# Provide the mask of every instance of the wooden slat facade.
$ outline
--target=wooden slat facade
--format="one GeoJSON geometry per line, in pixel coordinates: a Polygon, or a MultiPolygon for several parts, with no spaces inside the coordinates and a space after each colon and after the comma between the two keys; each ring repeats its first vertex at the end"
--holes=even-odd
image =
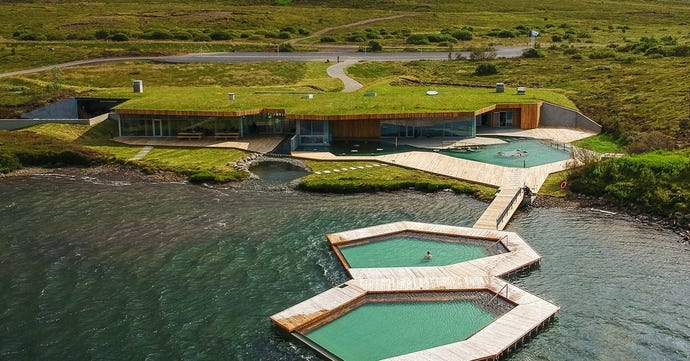
{"type": "Polygon", "coordinates": [[[329,127],[331,134],[334,138],[379,138],[381,134],[379,121],[375,121],[359,119],[360,120],[334,121],[329,121],[329,127]]]}

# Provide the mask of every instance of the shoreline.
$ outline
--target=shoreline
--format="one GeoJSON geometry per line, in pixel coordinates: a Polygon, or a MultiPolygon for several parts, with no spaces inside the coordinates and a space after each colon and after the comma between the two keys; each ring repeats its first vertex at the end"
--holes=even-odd
{"type": "Polygon", "coordinates": [[[620,205],[613,204],[602,198],[591,197],[583,195],[571,195],[563,198],[550,196],[540,195],[529,205],[536,208],[568,208],[587,209],[613,215],[622,214],[631,217],[639,222],[660,225],[673,231],[681,236],[680,244],[690,245],[690,223],[683,224],[672,219],[648,214],[640,211],[634,207],[627,207],[620,205]]]}
{"type": "MultiPolygon", "coordinates": [[[[95,179],[100,182],[116,184],[144,184],[167,183],[180,183],[191,184],[186,176],[167,171],[157,171],[153,173],[146,173],[136,166],[125,164],[108,163],[108,164],[89,167],[62,167],[52,168],[30,167],[24,168],[7,173],[0,173],[0,181],[4,178],[9,178],[39,175],[55,175],[79,178],[84,180],[95,179]]],[[[683,224],[672,219],[649,215],[634,208],[612,204],[604,199],[580,195],[573,195],[562,198],[542,195],[538,195],[529,206],[537,208],[566,208],[589,209],[613,215],[618,214],[624,214],[631,217],[640,222],[658,224],[673,231],[681,236],[680,244],[690,245],[690,223],[683,224]]],[[[236,181],[224,186],[237,186],[236,181]]]]}
{"type": "Polygon", "coordinates": [[[153,173],[146,173],[136,166],[124,164],[109,163],[106,164],[88,167],[58,167],[54,168],[32,167],[27,167],[4,174],[0,173],[0,180],[6,178],[21,177],[39,175],[55,175],[80,178],[95,178],[99,181],[113,183],[143,184],[160,183],[189,183],[188,177],[167,171],[157,171],[153,173]]]}

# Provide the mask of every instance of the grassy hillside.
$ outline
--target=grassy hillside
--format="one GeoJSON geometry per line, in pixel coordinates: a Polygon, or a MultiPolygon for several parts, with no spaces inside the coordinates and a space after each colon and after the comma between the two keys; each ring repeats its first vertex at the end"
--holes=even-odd
{"type": "Polygon", "coordinates": [[[439,0],[423,3],[408,0],[366,1],[292,1],[286,0],[264,1],[147,1],[144,8],[139,1],[109,0],[85,3],[74,0],[56,2],[18,1],[0,3],[0,13],[6,14],[0,27],[0,72],[90,57],[147,54],[169,54],[204,51],[228,51],[234,49],[269,50],[281,43],[292,41],[298,48],[311,48],[315,45],[344,44],[359,46],[373,40],[388,48],[416,50],[420,47],[433,50],[453,48],[457,50],[479,45],[526,45],[529,30],[536,29],[544,40],[556,36],[566,43],[589,44],[601,47],[646,37],[687,37],[687,25],[690,18],[690,7],[680,1],[625,1],[605,0],[596,2],[547,0],[543,1],[469,1],[439,0]],[[388,17],[396,15],[407,16],[350,27],[341,27],[363,20],[388,17]],[[451,36],[461,29],[468,30],[472,36],[458,39],[451,36]],[[318,35],[301,42],[296,40],[318,33],[318,35]]]}
{"type": "MultiPolygon", "coordinates": [[[[0,26],[0,73],[92,57],[242,50],[271,51],[288,42],[298,51],[333,45],[360,47],[374,42],[385,51],[446,51],[454,55],[459,51],[506,45],[528,45],[528,34],[532,29],[541,33],[536,41],[538,51],[528,58],[487,60],[499,70],[496,75],[478,76],[478,61],[420,61],[401,63],[359,63],[348,70],[353,77],[384,95],[390,88],[375,88],[387,80],[405,76],[424,86],[488,86],[501,81],[510,87],[526,86],[536,94],[536,89],[559,89],[559,96],[566,96],[584,113],[602,124],[607,135],[604,143],[592,146],[633,153],[681,148],[690,146],[690,71],[690,8],[686,1],[665,0],[653,1],[634,0],[568,1],[436,0],[430,3],[408,0],[331,0],[199,1],[179,0],[153,1],[113,0],[86,3],[74,0],[56,2],[22,1],[0,2],[0,11],[5,15],[0,26]]],[[[132,79],[143,79],[149,91],[184,84],[194,93],[216,89],[221,95],[231,88],[256,88],[277,85],[284,88],[338,92],[341,82],[324,77],[326,64],[277,63],[220,65],[210,64],[161,65],[141,61],[52,71],[0,80],[0,117],[10,117],[47,101],[73,94],[115,94],[129,89],[132,79]]],[[[574,188],[626,201],[639,200],[650,211],[665,213],[658,205],[674,212],[687,212],[684,164],[689,157],[686,151],[678,150],[612,161],[584,168],[571,182],[574,188]],[[647,179],[652,186],[638,190],[638,179],[647,179]],[[657,164],[672,165],[660,170],[657,164]]],[[[108,153],[132,151],[113,148],[108,153]]]]}

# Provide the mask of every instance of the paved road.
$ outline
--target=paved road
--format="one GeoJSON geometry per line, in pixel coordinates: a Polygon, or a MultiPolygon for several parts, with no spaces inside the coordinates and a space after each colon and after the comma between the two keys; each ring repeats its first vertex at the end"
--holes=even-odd
{"type": "MultiPolygon", "coordinates": [[[[317,52],[238,52],[216,53],[196,53],[177,56],[167,56],[107,58],[90,59],[71,62],[0,74],[0,78],[16,76],[45,71],[55,68],[63,68],[110,62],[145,60],[170,63],[229,63],[252,62],[281,61],[337,61],[346,62],[369,61],[402,61],[425,60],[448,60],[449,52],[406,52],[384,53],[359,52],[353,49],[345,48],[336,49],[317,52]]],[[[503,47],[496,49],[497,57],[510,58],[519,57],[527,47],[503,47]]],[[[459,53],[467,57],[470,53],[459,53]]],[[[459,54],[455,52],[450,56],[454,57],[459,54]]]]}

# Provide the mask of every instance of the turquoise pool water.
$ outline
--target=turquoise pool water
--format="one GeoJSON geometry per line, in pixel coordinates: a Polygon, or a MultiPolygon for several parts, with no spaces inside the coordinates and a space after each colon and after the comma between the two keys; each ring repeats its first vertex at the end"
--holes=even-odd
{"type": "Polygon", "coordinates": [[[533,139],[505,139],[508,143],[479,147],[477,151],[453,151],[447,150],[441,151],[442,154],[459,158],[477,161],[507,167],[532,167],[565,160],[571,158],[571,153],[563,148],[562,146],[558,147],[542,141],[533,139]]]}
{"type": "Polygon", "coordinates": [[[442,266],[489,256],[489,252],[486,248],[481,246],[456,242],[446,242],[410,237],[401,237],[369,242],[347,247],[341,247],[340,251],[352,268],[395,267],[442,266]],[[432,254],[431,260],[425,257],[427,250],[432,254]]]}
{"type": "Polygon", "coordinates": [[[362,361],[382,359],[465,340],[496,319],[492,314],[476,306],[469,301],[453,301],[449,302],[405,302],[367,303],[307,334],[307,337],[343,360],[355,360],[362,361]]]}

